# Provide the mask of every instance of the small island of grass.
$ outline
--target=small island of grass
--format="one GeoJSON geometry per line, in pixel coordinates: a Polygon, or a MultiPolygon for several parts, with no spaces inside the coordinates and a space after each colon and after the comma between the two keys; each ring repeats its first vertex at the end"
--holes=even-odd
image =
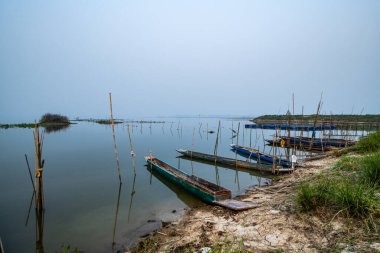
{"type": "Polygon", "coordinates": [[[61,130],[68,127],[71,123],[67,116],[65,116],[57,114],[46,113],[40,118],[39,122],[35,123],[29,123],[9,124],[0,124],[0,128],[4,129],[13,128],[34,128],[36,124],[37,124],[45,128],[47,132],[58,131],[56,130],[61,130]]]}

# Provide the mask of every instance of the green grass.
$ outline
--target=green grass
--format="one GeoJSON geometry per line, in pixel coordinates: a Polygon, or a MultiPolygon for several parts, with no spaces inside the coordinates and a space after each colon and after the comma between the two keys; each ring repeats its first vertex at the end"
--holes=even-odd
{"type": "Polygon", "coordinates": [[[356,171],[358,168],[360,162],[360,158],[356,157],[342,157],[333,167],[334,170],[343,171],[356,171]]]}
{"type": "Polygon", "coordinates": [[[314,210],[321,206],[324,206],[328,204],[332,190],[331,191],[332,184],[327,178],[323,178],[315,182],[305,182],[300,185],[297,191],[296,201],[300,210],[306,212],[314,210]]]}
{"type": "Polygon", "coordinates": [[[366,153],[375,152],[380,150],[380,131],[368,135],[366,138],[360,140],[357,144],[357,150],[362,153],[366,153]]]}
{"type": "Polygon", "coordinates": [[[330,193],[332,198],[327,201],[334,205],[339,209],[343,209],[347,210],[350,215],[354,217],[359,217],[364,218],[379,211],[379,200],[376,196],[374,188],[366,184],[354,182],[349,179],[343,179],[335,184],[332,188],[333,191],[330,193]]]}
{"type": "Polygon", "coordinates": [[[380,204],[379,199],[376,195],[376,190],[369,185],[353,179],[338,176],[336,177],[331,177],[331,175],[324,175],[321,179],[315,182],[305,183],[301,184],[297,192],[296,199],[297,204],[301,211],[307,212],[315,210],[320,207],[327,207],[335,211],[345,210],[351,217],[356,217],[365,218],[373,214],[380,214],[380,204]]]}
{"type": "Polygon", "coordinates": [[[334,211],[344,210],[350,217],[357,217],[365,219],[375,214],[380,216],[380,201],[378,193],[380,184],[380,151],[376,153],[362,157],[343,157],[334,165],[332,170],[315,176],[310,180],[301,184],[298,188],[296,195],[296,202],[299,209],[306,212],[315,210],[320,207],[326,207],[334,211]]]}
{"type": "Polygon", "coordinates": [[[360,176],[362,180],[362,181],[375,187],[379,187],[380,185],[380,151],[376,152],[376,153],[363,157],[360,164],[361,164],[360,176]]]}

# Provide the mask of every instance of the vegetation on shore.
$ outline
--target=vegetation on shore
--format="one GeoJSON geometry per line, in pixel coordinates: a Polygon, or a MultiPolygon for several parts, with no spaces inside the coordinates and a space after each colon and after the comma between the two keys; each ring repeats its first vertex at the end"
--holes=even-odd
{"type": "MultiPolygon", "coordinates": [[[[317,119],[326,122],[332,121],[361,122],[380,122],[380,114],[368,114],[364,115],[342,114],[333,114],[331,115],[318,115],[317,119]]],[[[265,115],[254,118],[253,121],[260,120],[284,120],[284,121],[289,119],[289,115],[265,115]]],[[[317,116],[316,114],[308,115],[303,115],[298,114],[294,115],[291,115],[292,120],[300,120],[311,121],[315,120],[317,116]]]]}
{"type": "MultiPolygon", "coordinates": [[[[38,124],[43,127],[49,132],[60,130],[66,128],[71,124],[72,124],[68,118],[68,117],[62,115],[56,114],[47,113],[42,116],[37,124],[38,124]]],[[[21,123],[17,124],[0,124],[0,128],[6,129],[11,128],[34,128],[36,124],[37,123],[21,123]]]]}
{"type": "Polygon", "coordinates": [[[310,180],[301,183],[296,194],[296,202],[299,209],[306,212],[315,211],[320,208],[324,208],[337,214],[341,213],[350,218],[355,218],[365,223],[370,232],[378,232],[380,224],[380,147],[379,143],[380,139],[380,131],[369,135],[368,137],[359,141],[355,150],[364,155],[347,156],[341,157],[332,169],[328,171],[315,176],[310,180]]]}

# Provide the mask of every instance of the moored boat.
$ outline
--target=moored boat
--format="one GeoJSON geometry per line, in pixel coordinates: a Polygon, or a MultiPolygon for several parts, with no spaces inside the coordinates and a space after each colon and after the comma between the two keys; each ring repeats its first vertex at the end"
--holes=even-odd
{"type": "Polygon", "coordinates": [[[273,163],[278,164],[284,167],[291,167],[291,162],[285,159],[281,159],[277,157],[274,158],[272,155],[267,154],[263,153],[258,150],[252,148],[241,146],[236,144],[232,144],[230,145],[233,151],[235,151],[240,154],[243,154],[250,157],[251,158],[261,162],[273,163]]]}
{"type": "Polygon", "coordinates": [[[324,139],[318,138],[305,137],[297,136],[294,137],[280,136],[278,140],[283,140],[288,143],[288,140],[291,145],[296,144],[307,146],[308,145],[326,147],[345,147],[354,145],[357,142],[350,140],[338,139],[328,138],[324,139]]]}
{"type": "Polygon", "coordinates": [[[226,165],[232,167],[241,168],[249,170],[262,171],[271,173],[286,172],[291,172],[291,169],[287,168],[279,167],[277,167],[274,171],[272,165],[267,164],[255,163],[224,157],[207,154],[199,152],[197,152],[189,150],[178,149],[177,152],[178,152],[184,156],[201,160],[209,162],[215,162],[218,164],[226,165]]]}
{"type": "Polygon", "coordinates": [[[152,156],[146,156],[145,159],[150,167],[162,175],[166,178],[192,193],[205,202],[213,205],[215,201],[231,198],[231,191],[201,178],[197,177],[193,175],[189,175],[179,170],[156,158],[152,156]]]}
{"type": "Polygon", "coordinates": [[[199,198],[203,201],[209,204],[217,205],[221,206],[237,211],[253,208],[258,206],[252,203],[236,200],[231,198],[231,191],[227,189],[203,179],[192,175],[191,176],[179,170],[156,158],[152,156],[146,156],[145,159],[152,170],[156,171],[169,180],[193,194],[199,198]]]}

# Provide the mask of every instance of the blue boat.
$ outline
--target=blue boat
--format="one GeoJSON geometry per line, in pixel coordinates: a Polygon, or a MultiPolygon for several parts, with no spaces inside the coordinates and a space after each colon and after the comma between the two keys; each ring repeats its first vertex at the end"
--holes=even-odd
{"type": "Polygon", "coordinates": [[[291,162],[285,159],[280,159],[277,157],[274,159],[272,155],[267,154],[263,153],[258,150],[252,148],[241,146],[236,144],[232,144],[230,145],[232,149],[232,150],[237,152],[237,153],[241,155],[242,154],[249,157],[254,159],[260,162],[264,162],[273,164],[275,160],[275,163],[280,165],[284,167],[291,167],[291,162]]]}

